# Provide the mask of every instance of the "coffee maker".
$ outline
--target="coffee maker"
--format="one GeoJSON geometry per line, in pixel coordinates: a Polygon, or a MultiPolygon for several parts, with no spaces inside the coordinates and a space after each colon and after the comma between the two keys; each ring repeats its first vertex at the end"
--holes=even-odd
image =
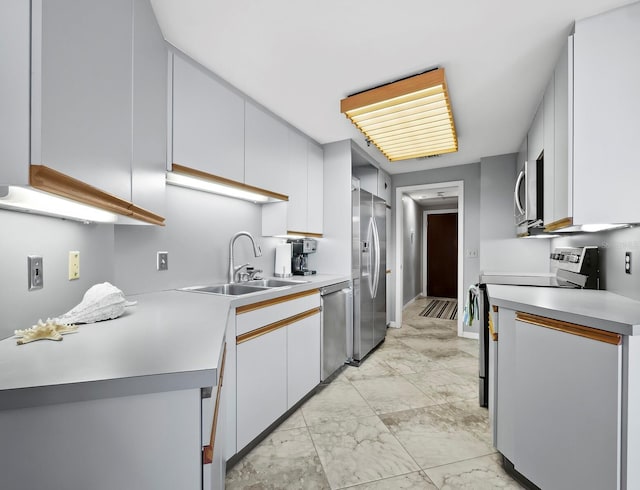
{"type": "Polygon", "coordinates": [[[308,253],[315,253],[317,248],[317,240],[306,238],[301,239],[289,240],[287,241],[292,244],[292,263],[291,268],[293,275],[311,275],[316,274],[316,271],[308,269],[308,253]]]}

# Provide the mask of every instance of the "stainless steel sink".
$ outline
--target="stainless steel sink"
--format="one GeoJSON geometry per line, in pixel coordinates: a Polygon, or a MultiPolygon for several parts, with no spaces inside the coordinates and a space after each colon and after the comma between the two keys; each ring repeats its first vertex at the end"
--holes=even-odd
{"type": "Polygon", "coordinates": [[[196,292],[234,296],[249,294],[269,289],[267,287],[253,286],[242,284],[232,283],[234,284],[227,284],[208,286],[199,286],[182,288],[183,291],[196,292]]]}
{"type": "Polygon", "coordinates": [[[256,287],[271,288],[289,286],[304,284],[309,281],[284,280],[278,279],[261,279],[259,280],[252,280],[242,284],[252,287],[256,287]]]}

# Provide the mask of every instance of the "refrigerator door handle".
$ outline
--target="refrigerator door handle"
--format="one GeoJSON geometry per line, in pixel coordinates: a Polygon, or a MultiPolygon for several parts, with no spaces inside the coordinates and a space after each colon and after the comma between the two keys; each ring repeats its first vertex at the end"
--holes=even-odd
{"type": "Polygon", "coordinates": [[[367,255],[367,262],[368,272],[367,276],[369,289],[371,297],[375,297],[374,292],[373,276],[372,263],[372,255],[375,250],[375,245],[373,242],[373,226],[375,226],[373,218],[370,218],[367,235],[367,239],[369,243],[369,252],[367,255]]]}
{"type": "Polygon", "coordinates": [[[372,297],[375,298],[377,295],[380,277],[380,246],[379,235],[376,222],[374,218],[372,218],[373,231],[375,256],[373,287],[372,297]]]}

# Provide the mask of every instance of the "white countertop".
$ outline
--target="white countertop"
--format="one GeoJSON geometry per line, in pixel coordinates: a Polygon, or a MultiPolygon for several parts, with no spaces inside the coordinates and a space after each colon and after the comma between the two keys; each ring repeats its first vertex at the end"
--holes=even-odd
{"type": "Polygon", "coordinates": [[[44,340],[18,346],[14,337],[0,341],[0,409],[5,409],[137,394],[214,386],[217,381],[217,369],[222,351],[228,314],[235,307],[292,293],[320,287],[351,279],[343,276],[319,275],[296,278],[310,282],[290,287],[275,288],[237,297],[173,290],[130,296],[127,300],[138,301],[137,305],[129,307],[121,317],[117,319],[80,326],[78,332],[65,335],[61,342],[44,340]]]}
{"type": "Polygon", "coordinates": [[[596,290],[539,287],[496,285],[488,285],[487,289],[491,304],[507,308],[587,326],[625,335],[640,335],[640,302],[608,291],[596,290]]]}

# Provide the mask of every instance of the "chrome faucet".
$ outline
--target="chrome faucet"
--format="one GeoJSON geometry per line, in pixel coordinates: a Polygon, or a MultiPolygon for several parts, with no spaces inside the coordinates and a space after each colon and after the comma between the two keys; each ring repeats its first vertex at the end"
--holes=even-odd
{"type": "Polygon", "coordinates": [[[240,271],[243,268],[250,264],[245,264],[236,267],[234,264],[234,258],[233,247],[235,242],[240,236],[244,236],[248,237],[251,241],[253,246],[254,252],[255,257],[260,257],[262,254],[260,246],[256,243],[253,237],[249,232],[245,231],[240,231],[233,236],[230,241],[229,246],[229,269],[228,273],[229,277],[229,283],[236,283],[236,273],[240,271]]]}

